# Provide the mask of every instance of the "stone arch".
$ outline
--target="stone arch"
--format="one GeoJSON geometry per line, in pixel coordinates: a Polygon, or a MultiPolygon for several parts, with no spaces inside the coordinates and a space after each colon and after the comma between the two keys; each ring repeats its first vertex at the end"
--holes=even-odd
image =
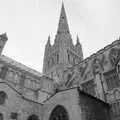
{"type": "Polygon", "coordinates": [[[37,115],[33,114],[29,116],[28,116],[27,120],[39,120],[39,117],[37,115]]]}
{"type": "Polygon", "coordinates": [[[69,120],[68,112],[67,112],[66,108],[63,107],[65,106],[57,105],[52,111],[50,115],[50,116],[49,120],[69,120]]]}

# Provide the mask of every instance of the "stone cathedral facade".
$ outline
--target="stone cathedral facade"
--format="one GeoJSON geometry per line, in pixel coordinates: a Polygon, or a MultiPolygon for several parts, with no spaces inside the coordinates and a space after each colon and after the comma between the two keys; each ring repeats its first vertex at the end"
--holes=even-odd
{"type": "Polygon", "coordinates": [[[8,39],[6,34],[1,34],[0,37],[0,120],[120,120],[120,40],[115,40],[114,42],[100,50],[86,59],[83,58],[83,53],[81,44],[77,35],[76,43],[74,46],[68,24],[67,17],[65,11],[63,3],[62,5],[59,22],[57,31],[53,45],[51,45],[50,40],[50,35],[45,48],[43,64],[43,73],[39,73],[39,72],[20,63],[2,54],[2,51],[8,39]]]}

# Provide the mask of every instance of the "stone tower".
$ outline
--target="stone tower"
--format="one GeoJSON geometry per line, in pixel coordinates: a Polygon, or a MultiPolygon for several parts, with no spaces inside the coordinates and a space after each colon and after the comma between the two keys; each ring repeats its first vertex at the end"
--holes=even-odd
{"type": "Polygon", "coordinates": [[[79,63],[82,59],[83,61],[83,54],[81,44],[80,44],[78,36],[77,35],[77,40],[76,45],[73,45],[73,44],[69,28],[66,14],[64,6],[63,2],[62,5],[60,16],[57,32],[53,45],[51,45],[50,40],[50,35],[48,38],[47,45],[46,43],[44,56],[43,69],[43,74],[47,74],[50,77],[56,80],[56,82],[59,82],[63,80],[62,75],[64,73],[62,73],[67,67],[74,66],[72,65],[79,63]]]}

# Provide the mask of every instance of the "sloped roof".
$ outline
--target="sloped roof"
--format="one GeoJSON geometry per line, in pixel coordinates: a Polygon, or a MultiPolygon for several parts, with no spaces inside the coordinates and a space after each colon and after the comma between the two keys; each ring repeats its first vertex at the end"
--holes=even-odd
{"type": "Polygon", "coordinates": [[[9,65],[10,66],[11,66],[18,69],[24,71],[22,72],[27,72],[35,75],[36,76],[41,77],[42,75],[43,74],[35,70],[20,63],[4,55],[1,55],[0,57],[0,61],[2,61],[9,65]]]}

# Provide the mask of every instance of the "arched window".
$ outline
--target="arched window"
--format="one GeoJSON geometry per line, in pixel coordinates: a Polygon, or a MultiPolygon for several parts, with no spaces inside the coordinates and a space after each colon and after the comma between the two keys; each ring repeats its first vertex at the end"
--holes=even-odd
{"type": "Polygon", "coordinates": [[[64,107],[60,105],[59,105],[55,107],[52,112],[50,116],[50,119],[48,120],[69,120],[68,113],[64,107]]]}
{"type": "Polygon", "coordinates": [[[0,105],[4,104],[6,99],[7,98],[9,97],[7,95],[4,91],[0,91],[0,105]]]}
{"type": "Polygon", "coordinates": [[[39,120],[39,117],[37,115],[33,114],[29,116],[27,120],[39,120]]]}
{"type": "Polygon", "coordinates": [[[6,66],[4,66],[1,68],[0,77],[0,78],[5,79],[8,69],[6,66]]]}
{"type": "Polygon", "coordinates": [[[68,61],[70,64],[70,55],[68,53],[68,61]]]}
{"type": "Polygon", "coordinates": [[[4,120],[3,115],[4,114],[0,113],[0,120],[4,120]]]}
{"type": "Polygon", "coordinates": [[[59,54],[57,54],[57,63],[59,63],[59,54]]]}

